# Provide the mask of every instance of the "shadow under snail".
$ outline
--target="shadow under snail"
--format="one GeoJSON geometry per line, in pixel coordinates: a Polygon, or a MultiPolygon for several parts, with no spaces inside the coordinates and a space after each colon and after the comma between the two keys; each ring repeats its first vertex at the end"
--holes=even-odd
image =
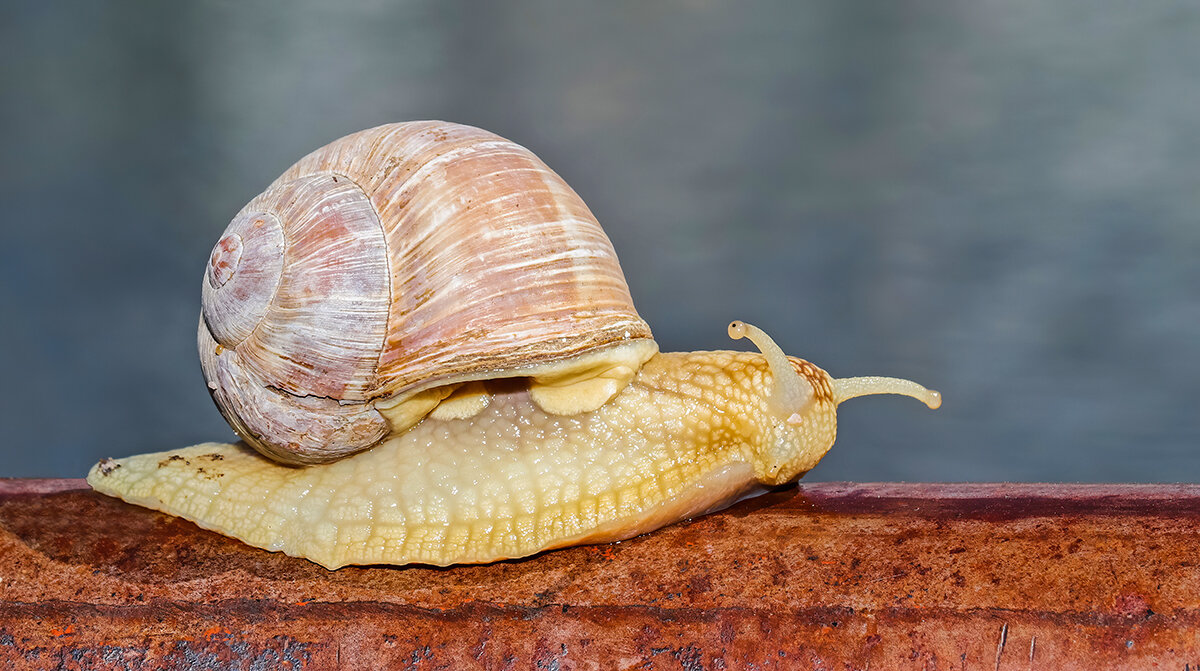
{"type": "Polygon", "coordinates": [[[646,323],[636,313],[611,244],[579,196],[527,149],[478,128],[432,121],[385,125],[341,138],[301,159],[235,216],[211,254],[203,283],[198,341],[203,373],[213,398],[243,443],[217,443],[99,462],[87,477],[97,491],[180,517],[258,547],[306,558],[331,569],[351,564],[448,564],[489,562],[571,545],[616,541],[721,508],[765,488],[793,481],[814,467],[835,441],[837,404],[859,395],[884,393],[910,395],[936,409],[941,396],[910,381],[883,377],[835,379],[811,363],[786,355],[759,328],[734,321],[728,335],[751,340],[762,353],[723,351],[660,354],[646,323]]]}

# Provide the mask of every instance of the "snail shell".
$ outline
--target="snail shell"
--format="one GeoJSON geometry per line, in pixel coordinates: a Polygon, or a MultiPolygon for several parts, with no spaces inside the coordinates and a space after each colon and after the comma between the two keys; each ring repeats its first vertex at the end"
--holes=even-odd
{"type": "MultiPolygon", "coordinates": [[[[578,194],[527,149],[483,130],[451,123],[428,121],[384,125],[342,138],[302,158],[236,215],[214,248],[204,278],[198,344],[205,378],[217,405],[240,437],[271,458],[288,463],[324,463],[366,449],[418,422],[466,381],[518,376],[534,379],[534,397],[545,410],[565,414],[594,410],[618,392],[657,349],[647,324],[638,316],[610,241],[578,194]]],[[[454,413],[487,401],[477,393],[454,413]]]]}

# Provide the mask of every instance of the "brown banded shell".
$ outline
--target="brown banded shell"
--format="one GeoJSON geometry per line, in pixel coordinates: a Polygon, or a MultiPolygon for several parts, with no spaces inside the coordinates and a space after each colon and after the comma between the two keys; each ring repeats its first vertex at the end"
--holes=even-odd
{"type": "Polygon", "coordinates": [[[525,148],[480,129],[445,122],[429,121],[385,125],[344,137],[302,158],[236,215],[213,250],[203,283],[199,347],[204,375],[216,403],[235,431],[264,454],[288,463],[324,463],[367,448],[420,420],[464,381],[527,375],[552,412],[588,410],[611,397],[656,349],[648,325],[637,315],[611,244],[585,204],[563,180],[525,148]],[[563,396],[561,389],[584,390],[563,396]]]}

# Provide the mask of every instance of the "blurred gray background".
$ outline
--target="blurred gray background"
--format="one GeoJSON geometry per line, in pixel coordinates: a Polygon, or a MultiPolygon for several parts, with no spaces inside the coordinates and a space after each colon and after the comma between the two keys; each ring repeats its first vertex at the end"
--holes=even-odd
{"type": "Polygon", "coordinates": [[[908,399],[876,396],[843,405],[839,443],[809,480],[1200,481],[1200,14],[1193,3],[1101,0],[846,3],[841,1],[594,3],[582,8],[549,0],[247,3],[64,2],[4,4],[0,10],[0,321],[1,476],[81,476],[96,459],[232,437],[205,391],[194,350],[201,275],[210,249],[234,213],[295,159],[340,135],[386,122],[434,117],[482,126],[531,148],[571,183],[598,216],[617,248],[636,302],[665,350],[728,348],[725,326],[734,317],[759,324],[788,350],[840,375],[906,375],[944,392],[945,406],[935,413],[908,399]]]}

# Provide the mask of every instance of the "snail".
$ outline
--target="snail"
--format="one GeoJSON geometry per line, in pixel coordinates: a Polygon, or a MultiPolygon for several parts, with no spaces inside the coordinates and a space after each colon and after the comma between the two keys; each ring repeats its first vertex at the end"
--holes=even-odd
{"type": "Polygon", "coordinates": [[[177,516],[261,548],[306,558],[330,569],[353,564],[481,564],[571,545],[615,541],[722,508],[743,497],[798,478],[815,466],[835,441],[837,404],[860,395],[886,393],[909,395],[936,409],[941,395],[910,381],[880,377],[836,379],[807,361],[785,355],[761,329],[738,321],[728,325],[730,337],[750,339],[760,353],[725,351],[662,353],[633,304],[612,245],[577,193],[527,149],[478,128],[433,121],[384,125],[341,138],[301,159],[235,216],[210,256],[204,275],[198,344],[204,378],[218,407],[242,441],[100,461],[87,479],[100,492],[177,516]]]}

